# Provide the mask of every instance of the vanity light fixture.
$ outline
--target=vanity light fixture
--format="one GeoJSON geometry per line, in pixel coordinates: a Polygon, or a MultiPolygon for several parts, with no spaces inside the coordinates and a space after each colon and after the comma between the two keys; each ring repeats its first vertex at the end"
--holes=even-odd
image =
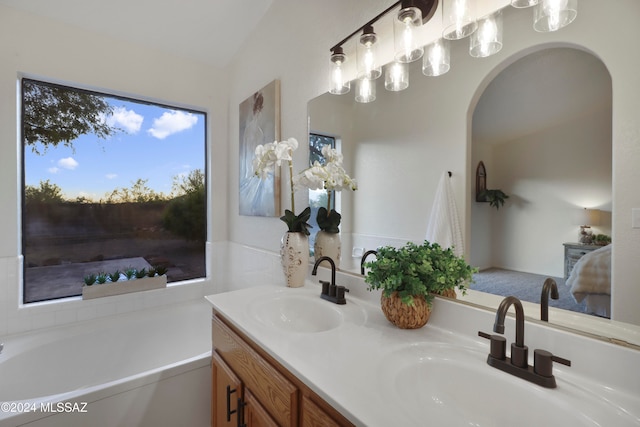
{"type": "Polygon", "coordinates": [[[444,0],[442,10],[442,20],[444,27],[442,34],[445,39],[452,40],[458,40],[469,36],[476,31],[477,27],[475,12],[475,0],[444,0]]]}
{"type": "Polygon", "coordinates": [[[540,0],[534,9],[534,29],[539,32],[551,32],[556,31],[570,24],[577,17],[577,0],[540,0]]]}
{"type": "Polygon", "coordinates": [[[355,101],[361,103],[366,103],[373,102],[376,98],[376,85],[375,81],[364,77],[357,80],[356,90],[355,101]]]}
{"type": "Polygon", "coordinates": [[[394,61],[386,66],[385,73],[385,89],[392,91],[401,91],[409,87],[409,77],[408,64],[394,61]]]}
{"type": "Polygon", "coordinates": [[[421,58],[424,52],[423,46],[418,43],[415,33],[422,24],[422,11],[411,1],[403,0],[396,17],[393,21],[394,31],[395,61],[402,63],[409,63],[417,60],[421,58]]]}
{"type": "Polygon", "coordinates": [[[425,76],[439,76],[448,72],[450,68],[450,41],[442,38],[429,45],[425,46],[425,52],[423,58],[423,62],[422,71],[425,76]]]}
{"type": "MultiPolygon", "coordinates": [[[[409,62],[417,60],[422,56],[423,48],[418,42],[413,31],[416,27],[424,24],[432,18],[438,6],[438,0],[402,0],[396,2],[371,20],[338,43],[330,49],[332,65],[331,73],[330,94],[343,94],[349,92],[349,83],[345,78],[343,65],[347,59],[343,46],[350,39],[361,32],[356,48],[357,64],[357,73],[358,77],[356,98],[356,102],[372,102],[375,98],[375,83],[372,79],[379,78],[382,70],[375,51],[378,43],[378,37],[373,30],[373,25],[381,18],[393,10],[398,9],[396,20],[402,29],[401,38],[403,48],[398,58],[403,62],[409,62]]],[[[404,84],[401,80],[395,87],[400,87],[404,84]]],[[[404,80],[408,86],[408,73],[404,80]]]]}
{"type": "Polygon", "coordinates": [[[471,35],[469,53],[471,56],[476,58],[487,57],[497,53],[502,49],[502,38],[503,34],[502,27],[502,13],[499,9],[498,11],[484,17],[477,21],[477,30],[471,35]]]}
{"type": "MultiPolygon", "coordinates": [[[[391,46],[384,43],[385,33],[381,38],[374,31],[374,24],[384,16],[393,11],[393,61],[385,67],[385,89],[392,91],[399,91],[407,88],[409,84],[408,68],[403,66],[424,56],[422,67],[423,74],[427,76],[438,76],[450,71],[449,41],[461,39],[470,36],[469,53],[472,57],[482,58],[496,54],[502,49],[503,41],[502,10],[498,10],[480,19],[475,18],[477,0],[399,0],[331,48],[331,80],[329,92],[333,94],[344,94],[350,91],[350,82],[346,79],[343,65],[348,60],[342,45],[358,34],[359,36],[356,46],[356,74],[357,80],[356,101],[362,103],[373,102],[376,97],[376,89],[375,80],[382,75],[382,64],[377,51],[382,38],[384,46],[391,46]],[[442,38],[426,46],[422,45],[415,31],[432,18],[438,6],[439,1],[442,1],[442,38]]],[[[534,7],[534,29],[539,32],[548,32],[555,31],[571,23],[577,17],[577,0],[510,0],[511,5],[516,8],[534,7]]]]}
{"type": "Polygon", "coordinates": [[[376,79],[381,76],[382,72],[381,66],[377,64],[378,59],[377,50],[377,36],[372,25],[366,25],[357,45],[357,58],[358,76],[359,78],[376,79]]]}
{"type": "Polygon", "coordinates": [[[331,62],[333,63],[331,73],[330,93],[335,94],[344,94],[349,92],[350,88],[350,81],[346,80],[343,72],[342,65],[346,59],[342,46],[337,46],[332,49],[331,62]]]}

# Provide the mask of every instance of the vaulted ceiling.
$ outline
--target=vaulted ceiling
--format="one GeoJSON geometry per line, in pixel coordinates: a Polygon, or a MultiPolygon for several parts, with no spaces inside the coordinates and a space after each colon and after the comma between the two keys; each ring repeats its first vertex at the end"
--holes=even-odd
{"type": "Polygon", "coordinates": [[[254,29],[271,5],[272,0],[82,0],[0,0],[1,4],[115,38],[174,53],[219,67],[225,67],[254,29]]]}

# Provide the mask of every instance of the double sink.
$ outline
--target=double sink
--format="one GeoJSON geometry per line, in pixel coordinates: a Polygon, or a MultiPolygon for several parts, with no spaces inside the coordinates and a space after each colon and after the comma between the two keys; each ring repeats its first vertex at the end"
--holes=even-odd
{"type": "Polygon", "coordinates": [[[347,305],[335,305],[319,298],[319,287],[307,285],[303,288],[262,287],[213,296],[215,308],[254,338],[304,378],[353,419],[355,424],[385,425],[381,415],[391,411],[400,425],[538,426],[542,425],[581,426],[599,425],[640,426],[640,419],[607,398],[599,396],[590,382],[572,374],[569,368],[559,369],[557,389],[546,389],[488,366],[486,362],[489,349],[488,343],[476,337],[465,337],[429,324],[420,330],[408,331],[398,329],[386,322],[378,306],[355,298],[347,298],[347,305]],[[328,378],[334,370],[323,366],[324,362],[339,366],[336,377],[328,378]],[[232,304],[234,293],[240,303],[232,304]]]}

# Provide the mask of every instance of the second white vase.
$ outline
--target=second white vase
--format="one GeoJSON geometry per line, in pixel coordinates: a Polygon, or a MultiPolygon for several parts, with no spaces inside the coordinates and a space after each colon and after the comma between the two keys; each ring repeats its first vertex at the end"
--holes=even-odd
{"type": "MultiPolygon", "coordinates": [[[[339,233],[330,233],[322,230],[317,232],[314,244],[314,257],[316,261],[323,256],[329,256],[334,262],[337,269],[340,265],[341,249],[341,241],[339,233]]],[[[330,267],[329,263],[324,262],[320,265],[330,267]]]]}

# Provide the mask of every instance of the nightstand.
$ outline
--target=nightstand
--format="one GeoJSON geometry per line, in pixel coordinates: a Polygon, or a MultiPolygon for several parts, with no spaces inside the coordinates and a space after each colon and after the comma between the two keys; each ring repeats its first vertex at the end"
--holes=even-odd
{"type": "Polygon", "coordinates": [[[576,243],[563,243],[564,247],[564,279],[567,280],[570,274],[576,263],[580,258],[586,254],[595,250],[603,246],[595,245],[576,243]]]}

